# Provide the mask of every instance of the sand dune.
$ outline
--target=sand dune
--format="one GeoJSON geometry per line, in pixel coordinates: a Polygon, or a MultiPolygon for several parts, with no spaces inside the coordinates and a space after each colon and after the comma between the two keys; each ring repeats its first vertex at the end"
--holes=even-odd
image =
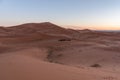
{"type": "Polygon", "coordinates": [[[106,73],[101,74],[101,72],[97,73],[98,72],[93,73],[94,71],[92,72],[88,70],[85,70],[77,68],[61,65],[57,64],[49,63],[41,61],[38,59],[25,56],[21,55],[11,54],[13,55],[5,55],[3,56],[2,54],[2,58],[0,55],[0,72],[1,70],[0,75],[0,79],[3,80],[82,80],[80,79],[85,80],[109,80],[109,78],[115,78],[112,80],[118,80],[118,78],[117,78],[112,74],[106,75],[106,73]],[[105,78],[107,79],[104,79],[105,78]]]}
{"type": "Polygon", "coordinates": [[[0,27],[0,80],[120,80],[119,78],[120,70],[119,66],[120,68],[119,62],[120,64],[120,33],[118,32],[103,32],[88,30],[90,29],[80,30],[66,29],[56,25],[49,22],[44,22],[46,23],[29,23],[11,27],[0,27]]]}

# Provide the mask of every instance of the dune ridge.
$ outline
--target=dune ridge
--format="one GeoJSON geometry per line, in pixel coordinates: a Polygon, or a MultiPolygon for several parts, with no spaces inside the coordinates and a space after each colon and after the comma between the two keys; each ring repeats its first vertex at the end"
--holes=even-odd
{"type": "Polygon", "coordinates": [[[120,64],[119,66],[120,60],[120,33],[118,32],[102,32],[90,30],[89,29],[79,30],[67,29],[49,22],[45,22],[43,23],[28,23],[20,25],[8,27],[0,27],[0,76],[0,80],[120,80],[119,73],[120,75],[120,64]]]}

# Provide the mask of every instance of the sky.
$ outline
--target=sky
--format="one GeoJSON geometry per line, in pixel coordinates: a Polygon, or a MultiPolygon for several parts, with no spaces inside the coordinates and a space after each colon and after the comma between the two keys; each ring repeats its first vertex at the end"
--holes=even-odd
{"type": "Polygon", "coordinates": [[[9,26],[21,24],[25,23],[36,22],[36,23],[43,22],[51,22],[59,25],[66,26],[69,28],[87,28],[97,30],[120,30],[120,0],[0,0],[0,25],[3,26],[9,26]]]}

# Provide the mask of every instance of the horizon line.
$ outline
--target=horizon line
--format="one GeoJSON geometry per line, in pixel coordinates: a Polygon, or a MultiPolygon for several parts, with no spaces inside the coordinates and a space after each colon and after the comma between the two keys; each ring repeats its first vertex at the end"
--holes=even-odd
{"type": "Polygon", "coordinates": [[[42,22],[23,22],[23,23],[19,23],[17,24],[17,23],[16,24],[11,24],[11,25],[0,25],[0,27],[13,27],[13,26],[23,25],[23,24],[31,24],[31,23],[39,24],[39,23],[46,23],[47,22],[60,26],[60,27],[63,27],[63,28],[68,28],[68,29],[83,30],[83,29],[97,30],[97,31],[120,31],[120,27],[119,28],[117,27],[116,28],[114,27],[114,29],[111,29],[111,27],[113,27],[113,26],[99,26],[99,27],[98,26],[97,27],[94,27],[94,26],[83,26],[81,25],[79,26],[79,25],[68,25],[66,24],[66,25],[61,25],[61,24],[58,24],[54,22],[49,22],[49,21],[42,21],[42,22]],[[103,27],[107,29],[103,29],[101,28],[101,29],[98,28],[103,27]],[[109,27],[110,29],[108,29],[109,27]],[[117,29],[116,29],[117,28],[117,29]]]}

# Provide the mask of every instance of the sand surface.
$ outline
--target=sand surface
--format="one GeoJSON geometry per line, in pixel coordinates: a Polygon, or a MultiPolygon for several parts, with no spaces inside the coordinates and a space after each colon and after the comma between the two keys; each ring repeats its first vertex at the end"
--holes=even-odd
{"type": "Polygon", "coordinates": [[[112,80],[119,80],[116,76],[119,74],[114,75],[113,73],[102,72],[98,70],[91,70],[83,69],[72,67],[67,66],[63,65],[56,64],[52,63],[44,62],[38,59],[31,57],[16,54],[12,53],[12,55],[5,54],[5,55],[0,56],[0,72],[1,70],[0,75],[0,80],[109,80],[109,78],[115,78],[112,80]]]}
{"type": "Polygon", "coordinates": [[[44,22],[46,23],[30,23],[11,27],[5,28],[7,27],[0,27],[0,80],[120,80],[120,49],[120,33],[118,32],[98,32],[87,29],[83,30],[78,30],[66,29],[48,22],[44,22]]]}

